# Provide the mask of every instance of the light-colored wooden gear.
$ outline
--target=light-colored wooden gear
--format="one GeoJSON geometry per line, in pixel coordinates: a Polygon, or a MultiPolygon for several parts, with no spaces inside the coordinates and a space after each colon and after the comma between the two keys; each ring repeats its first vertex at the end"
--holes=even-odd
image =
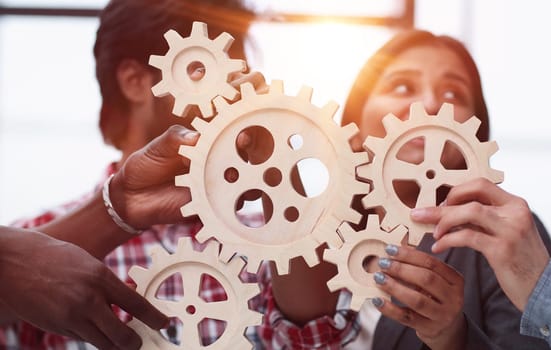
{"type": "Polygon", "coordinates": [[[409,244],[418,245],[425,233],[433,231],[434,226],[413,222],[410,218],[410,208],[403,203],[395,192],[393,186],[393,180],[415,180],[421,189],[415,207],[436,206],[436,190],[443,185],[454,186],[475,178],[484,177],[495,183],[503,182],[503,172],[490,168],[489,159],[498,149],[496,142],[481,142],[477,139],[476,134],[481,122],[477,117],[472,117],[462,124],[454,120],[453,105],[444,103],[436,116],[427,115],[422,103],[412,103],[409,119],[402,121],[391,113],[383,118],[383,124],[387,134],[384,138],[368,136],[363,144],[364,148],[374,153],[373,162],[358,167],[358,177],[372,181],[372,192],[361,200],[365,208],[384,207],[386,214],[381,225],[384,230],[388,231],[400,224],[407,226],[409,233],[409,244]],[[425,137],[425,155],[422,164],[408,163],[397,158],[397,154],[403,145],[417,137],[425,137]],[[446,141],[453,142],[465,158],[467,169],[455,170],[445,169],[440,160],[446,141]]]}
{"type": "Polygon", "coordinates": [[[134,265],[128,273],[137,284],[137,291],[147,299],[158,309],[169,317],[178,317],[183,324],[183,333],[182,340],[180,345],[173,344],[163,337],[161,333],[151,329],[135,318],[129,324],[142,338],[143,343],[141,349],[145,350],[208,349],[251,349],[252,345],[244,336],[245,327],[261,324],[262,315],[248,308],[248,300],[259,293],[259,286],[254,283],[244,283],[240,280],[239,275],[243,268],[244,262],[241,258],[236,258],[226,264],[218,260],[219,243],[210,240],[202,252],[194,251],[191,238],[181,238],[175,253],[170,255],[160,246],[152,250],[152,265],[148,270],[134,265]],[[185,292],[182,298],[176,301],[161,300],[155,297],[157,291],[163,282],[175,273],[179,273],[184,283],[185,292]],[[220,337],[214,342],[206,346],[202,346],[198,325],[204,318],[226,321],[226,328],[220,337]],[[216,279],[225,291],[227,299],[223,301],[207,302],[201,298],[200,294],[201,279],[204,274],[209,275],[216,279]]]}
{"type": "Polygon", "coordinates": [[[385,248],[388,244],[400,245],[408,230],[403,226],[399,226],[390,232],[381,230],[378,216],[373,214],[368,216],[367,226],[365,230],[355,232],[348,223],[343,223],[339,228],[339,233],[344,237],[344,243],[340,249],[325,249],[323,256],[324,260],[337,265],[338,270],[338,274],[327,282],[328,287],[332,292],[342,288],[348,289],[352,294],[350,309],[359,311],[364,301],[369,298],[380,297],[387,297],[389,296],[378,288],[373,278],[373,273],[368,272],[366,268],[367,262],[372,258],[376,258],[386,255],[385,248]]]}
{"type": "Polygon", "coordinates": [[[312,89],[304,86],[296,96],[284,95],[282,81],[273,81],[266,94],[257,94],[250,83],[241,85],[241,99],[231,105],[221,98],[214,99],[218,115],[208,123],[198,118],[194,118],[193,125],[201,134],[196,146],[181,146],[180,154],[190,160],[190,173],[176,177],[176,185],[190,188],[192,201],[182,207],[183,217],[198,214],[204,225],[197,235],[199,242],[214,237],[222,243],[221,259],[227,261],[236,253],[246,256],[248,260],[248,270],[255,273],[263,260],[273,260],[280,274],[288,273],[289,259],[302,256],[310,267],[320,262],[314,249],[324,242],[331,247],[339,247],[342,242],[336,231],[343,221],[358,223],[362,216],[350,206],[355,194],[367,194],[370,185],[356,180],[356,167],[369,161],[366,152],[353,153],[349,141],[359,131],[354,124],[342,128],[332,120],[338,106],[335,102],[330,102],[320,109],[311,103],[312,89]],[[329,182],[325,191],[315,197],[306,197],[296,192],[291,182],[291,171],[301,159],[318,158],[326,167],[329,174],[329,182]],[[250,126],[265,128],[272,135],[274,148],[271,157],[261,164],[252,164],[244,161],[237,152],[236,141],[239,134],[250,126]],[[239,220],[235,213],[237,199],[244,193],[252,189],[263,191],[273,204],[273,213],[270,220],[260,227],[248,227],[239,220]],[[279,184],[267,183],[265,174],[271,170],[281,174],[279,184]],[[237,181],[231,183],[225,179],[224,174],[230,168],[240,176],[237,181]],[[289,141],[294,134],[303,138],[303,145],[295,150],[289,141]],[[296,215],[291,218],[287,215],[291,207],[296,215]]]}
{"type": "Polygon", "coordinates": [[[224,32],[213,40],[209,40],[206,23],[194,22],[190,36],[183,39],[175,30],[168,30],[164,36],[169,45],[169,49],[165,56],[151,55],[148,63],[162,71],[162,80],[151,89],[155,96],[164,96],[170,94],[175,98],[173,113],[178,116],[185,116],[192,105],[198,106],[203,118],[211,117],[214,113],[212,102],[213,98],[219,95],[233,101],[238,95],[238,91],[228,83],[230,74],[245,71],[246,63],[242,60],[230,59],[227,53],[234,39],[230,34],[224,32]],[[190,67],[199,64],[205,69],[204,76],[196,81],[191,78],[189,71],[190,67]]]}

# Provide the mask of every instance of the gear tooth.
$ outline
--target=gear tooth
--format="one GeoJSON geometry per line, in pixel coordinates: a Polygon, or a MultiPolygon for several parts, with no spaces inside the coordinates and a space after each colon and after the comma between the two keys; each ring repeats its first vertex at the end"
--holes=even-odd
{"type": "Polygon", "coordinates": [[[180,209],[181,215],[184,217],[188,217],[197,214],[197,210],[193,201],[190,201],[182,206],[180,209]]]}
{"type": "Polygon", "coordinates": [[[355,136],[359,133],[359,130],[357,125],[353,122],[346,125],[341,128],[343,137],[348,140],[352,139],[355,136]]]}
{"type": "Polygon", "coordinates": [[[149,65],[159,69],[161,69],[164,67],[165,61],[165,56],[155,55],[150,55],[148,63],[149,63],[149,65]]]}
{"type": "Polygon", "coordinates": [[[352,154],[353,159],[352,162],[357,166],[368,163],[369,162],[369,158],[367,152],[363,151],[361,152],[356,152],[352,154]]]}
{"type": "Polygon", "coordinates": [[[326,282],[328,289],[332,292],[333,292],[342,288],[342,285],[334,278],[326,282]]]}
{"type": "Polygon", "coordinates": [[[305,261],[309,267],[313,267],[320,263],[320,262],[315,251],[313,251],[310,253],[303,254],[303,257],[305,261]]]}
{"type": "Polygon", "coordinates": [[[192,26],[192,30],[190,35],[191,37],[198,36],[208,37],[208,28],[206,23],[195,21],[192,26]]]}
{"type": "Polygon", "coordinates": [[[470,134],[475,135],[481,124],[481,120],[474,116],[473,116],[463,123],[461,125],[462,130],[466,133],[470,134]]]}
{"type": "Polygon", "coordinates": [[[499,170],[491,169],[490,172],[490,180],[497,184],[502,183],[504,180],[504,172],[499,170]]]}
{"type": "Polygon", "coordinates": [[[223,89],[221,95],[222,93],[222,96],[231,101],[234,101],[239,95],[239,93],[235,88],[228,84],[226,84],[223,89]]]}
{"type": "Polygon", "coordinates": [[[190,187],[191,183],[191,179],[189,175],[190,174],[181,174],[183,175],[179,175],[175,176],[175,186],[182,187],[190,187]]]}
{"type": "Polygon", "coordinates": [[[373,180],[372,175],[372,165],[371,163],[369,164],[364,164],[356,167],[356,175],[359,179],[368,180],[373,180]]]}
{"type": "Polygon", "coordinates": [[[192,105],[187,102],[182,96],[178,96],[175,100],[174,106],[172,112],[175,115],[181,117],[187,115],[192,105]]]}
{"type": "Polygon", "coordinates": [[[174,45],[172,44],[180,41],[184,39],[182,37],[179,33],[172,29],[171,29],[166,32],[165,31],[164,37],[166,40],[170,48],[171,47],[174,45]]]}
{"type": "Polygon", "coordinates": [[[249,273],[257,274],[260,267],[261,262],[258,258],[254,257],[248,257],[247,260],[247,264],[246,268],[249,273]]]}
{"type": "Polygon", "coordinates": [[[211,235],[203,226],[197,233],[195,237],[196,239],[199,243],[203,243],[205,242],[212,237],[212,233],[211,235]]]}
{"type": "Polygon", "coordinates": [[[233,59],[228,62],[228,70],[233,73],[236,72],[242,72],[246,70],[247,69],[247,65],[245,61],[243,60],[237,59],[233,59]]]}
{"type": "Polygon", "coordinates": [[[400,128],[402,123],[403,123],[400,119],[393,114],[389,112],[382,120],[383,125],[388,134],[390,132],[388,131],[396,130],[400,128]]]}
{"type": "MultiPolygon", "coordinates": [[[[252,298],[260,293],[260,289],[257,283],[245,283],[243,286],[245,293],[244,293],[247,298],[248,296],[248,299],[252,298]]],[[[254,314],[259,314],[256,312],[254,312],[254,314]]]]}
{"type": "Polygon", "coordinates": [[[362,217],[362,214],[354,210],[350,209],[351,210],[348,210],[346,215],[344,219],[345,219],[345,221],[357,224],[361,221],[362,217]]]}
{"type": "Polygon", "coordinates": [[[496,153],[499,149],[498,145],[496,141],[490,141],[483,143],[487,156],[489,157],[496,153]]]}
{"type": "Polygon", "coordinates": [[[240,273],[243,269],[245,265],[245,261],[239,256],[235,255],[227,264],[228,268],[229,269],[231,274],[235,275],[239,275],[240,273]]]}
{"type": "Polygon", "coordinates": [[[145,268],[135,265],[136,266],[132,266],[128,273],[128,274],[136,284],[138,287],[143,286],[146,284],[147,276],[147,271],[145,268]]]}
{"type": "Polygon", "coordinates": [[[439,110],[437,114],[437,117],[443,120],[449,121],[453,121],[454,119],[454,112],[453,105],[449,103],[443,103],[439,110]]]}
{"type": "MultiPolygon", "coordinates": [[[[351,226],[348,223],[344,222],[346,223],[342,223],[337,230],[341,236],[342,236],[345,238],[349,237],[350,234],[354,232],[355,232],[351,226]]],[[[346,243],[346,240],[345,241],[346,243]]]]}
{"type": "Polygon", "coordinates": [[[186,145],[180,145],[178,153],[182,156],[188,158],[192,155],[195,149],[194,146],[186,145]]]}
{"type": "Polygon", "coordinates": [[[217,37],[212,41],[214,41],[214,45],[219,49],[227,53],[229,49],[234,41],[234,37],[228,33],[227,32],[223,32],[217,37]]]}
{"type": "Polygon", "coordinates": [[[365,140],[363,144],[363,148],[366,150],[369,150],[375,154],[375,156],[382,155],[384,146],[384,140],[385,139],[371,136],[368,136],[365,140]]]}
{"type": "Polygon", "coordinates": [[[193,247],[193,242],[191,237],[181,237],[180,239],[179,237],[177,244],[177,248],[176,250],[178,254],[185,252],[193,247]]]}
{"type": "Polygon", "coordinates": [[[207,257],[211,257],[218,258],[219,254],[219,243],[214,240],[210,240],[212,241],[208,241],[202,252],[202,254],[206,255],[207,257]]]}
{"type": "Polygon", "coordinates": [[[290,262],[281,262],[278,264],[276,264],[276,270],[279,276],[280,275],[288,275],[289,273],[290,266],[290,262]]]}
{"type": "Polygon", "coordinates": [[[350,305],[350,309],[354,310],[354,311],[358,312],[361,308],[366,299],[362,297],[356,296],[353,295],[351,299],[350,305]]]}
{"type": "Polygon", "coordinates": [[[367,224],[367,228],[369,229],[376,228],[378,231],[380,228],[380,224],[378,215],[374,214],[370,214],[369,216],[368,214],[367,224]]]}
{"type": "Polygon", "coordinates": [[[220,113],[220,112],[225,110],[227,109],[229,105],[223,97],[219,96],[216,96],[212,101],[215,107],[218,112],[219,115],[220,113]]]}
{"type": "Polygon", "coordinates": [[[302,86],[300,89],[300,90],[297,95],[298,98],[304,101],[310,102],[313,94],[313,88],[312,88],[308,86],[302,86]]]}
{"type": "Polygon", "coordinates": [[[273,80],[271,83],[270,87],[269,85],[269,91],[270,93],[279,94],[283,94],[284,92],[283,81],[281,80],[273,80]]]}
{"type": "Polygon", "coordinates": [[[328,102],[322,107],[322,115],[325,116],[330,119],[334,123],[333,117],[337,111],[339,107],[339,104],[336,102],[332,100],[328,102]]]}
{"type": "Polygon", "coordinates": [[[251,98],[253,98],[256,94],[256,92],[254,87],[250,82],[246,82],[240,85],[240,89],[242,97],[242,99],[251,98]]]}
{"type": "MultiPolygon", "coordinates": [[[[200,118],[194,118],[191,124],[195,130],[201,134],[205,133],[209,126],[209,122],[206,121],[200,118]]],[[[189,148],[193,148],[193,146],[187,146],[187,147],[186,150],[189,151],[189,148]]],[[[185,154],[179,153],[183,156],[185,154]]],[[[182,149],[182,147],[186,147],[186,146],[181,146],[182,149]]]]}
{"type": "Polygon", "coordinates": [[[163,97],[169,94],[169,89],[165,81],[163,80],[161,80],[161,81],[152,87],[151,90],[154,96],[159,97],[163,97]]]}
{"type": "Polygon", "coordinates": [[[409,233],[408,242],[409,244],[414,246],[418,246],[420,242],[424,236],[424,232],[421,232],[412,227],[412,228],[409,229],[409,233]]]}
{"type": "Polygon", "coordinates": [[[211,117],[214,113],[213,107],[209,98],[208,100],[199,102],[197,105],[198,105],[200,111],[203,118],[207,118],[211,117]]]}
{"type": "Polygon", "coordinates": [[[410,111],[409,120],[421,120],[427,117],[429,117],[428,116],[424,107],[424,104],[421,102],[413,102],[410,107],[410,111]]]}
{"type": "Polygon", "coordinates": [[[228,244],[223,244],[219,254],[219,260],[220,260],[226,263],[230,261],[234,256],[236,252],[235,249],[228,244]]]}
{"type": "Polygon", "coordinates": [[[330,249],[326,248],[323,252],[322,259],[324,261],[332,263],[336,265],[338,264],[338,257],[340,256],[339,251],[340,253],[340,249],[330,249]]]}
{"type": "Polygon", "coordinates": [[[162,263],[162,260],[167,258],[166,257],[169,255],[167,251],[162,247],[158,245],[152,247],[150,253],[153,264],[154,265],[156,265],[162,263]]]}
{"type": "MultiPolygon", "coordinates": [[[[382,229],[388,232],[392,231],[398,224],[396,221],[389,212],[387,212],[383,220],[379,225],[382,229]]],[[[411,229],[410,231],[410,236],[411,234],[411,229]]]]}

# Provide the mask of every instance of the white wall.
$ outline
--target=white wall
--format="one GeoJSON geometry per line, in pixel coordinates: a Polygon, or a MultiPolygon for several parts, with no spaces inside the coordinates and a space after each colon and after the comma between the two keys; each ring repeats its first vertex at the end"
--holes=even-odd
{"type": "Polygon", "coordinates": [[[417,0],[416,26],[439,33],[452,35],[464,41],[472,53],[479,66],[486,98],[491,117],[492,138],[498,142],[500,149],[492,158],[492,167],[505,171],[503,188],[526,199],[535,213],[551,228],[551,195],[549,176],[551,172],[551,114],[548,106],[551,89],[551,46],[547,37],[551,30],[551,22],[548,17],[551,12],[551,2],[535,0],[486,0],[482,1],[468,0],[441,1],[437,0],[417,0]]]}

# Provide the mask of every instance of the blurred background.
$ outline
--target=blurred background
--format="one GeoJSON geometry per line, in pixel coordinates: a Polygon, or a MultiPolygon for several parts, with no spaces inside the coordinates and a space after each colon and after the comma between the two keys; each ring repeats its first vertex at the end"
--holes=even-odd
{"type": "MultiPolygon", "coordinates": [[[[303,84],[314,88],[313,104],[322,105],[333,99],[342,106],[356,72],[368,56],[395,32],[412,26],[454,36],[464,42],[478,63],[491,119],[492,137],[501,148],[491,159],[492,167],[506,172],[503,188],[525,198],[547,226],[551,229],[551,191],[548,186],[551,169],[551,113],[547,113],[551,80],[551,52],[546,33],[551,33],[551,2],[536,0],[445,0],[253,0],[249,3],[260,13],[259,21],[252,27],[249,66],[266,74],[267,80],[282,79],[287,94],[295,94],[303,84]]],[[[65,202],[91,190],[102,174],[107,163],[118,159],[118,153],[103,144],[97,123],[100,103],[98,87],[95,80],[92,48],[98,23],[97,14],[108,0],[0,0],[0,224],[8,224],[17,218],[33,215],[45,208],[65,202]]]]}

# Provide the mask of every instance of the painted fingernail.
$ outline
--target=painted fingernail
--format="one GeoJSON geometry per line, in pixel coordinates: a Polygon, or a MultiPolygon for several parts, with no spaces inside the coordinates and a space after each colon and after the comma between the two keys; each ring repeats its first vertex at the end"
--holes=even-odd
{"type": "Polygon", "coordinates": [[[384,300],[380,298],[376,297],[378,298],[374,298],[371,300],[373,305],[378,308],[382,307],[384,304],[384,300]]]}
{"type": "Polygon", "coordinates": [[[397,255],[398,251],[398,247],[395,245],[390,244],[385,247],[385,250],[388,255],[393,256],[397,255]]]}
{"type": "Polygon", "coordinates": [[[381,285],[385,284],[386,280],[386,277],[384,273],[380,272],[376,272],[373,277],[376,283],[380,285],[381,285]]]}
{"type": "Polygon", "coordinates": [[[390,259],[386,258],[379,258],[378,264],[380,268],[384,269],[388,269],[390,266],[392,262],[390,259]]]}

